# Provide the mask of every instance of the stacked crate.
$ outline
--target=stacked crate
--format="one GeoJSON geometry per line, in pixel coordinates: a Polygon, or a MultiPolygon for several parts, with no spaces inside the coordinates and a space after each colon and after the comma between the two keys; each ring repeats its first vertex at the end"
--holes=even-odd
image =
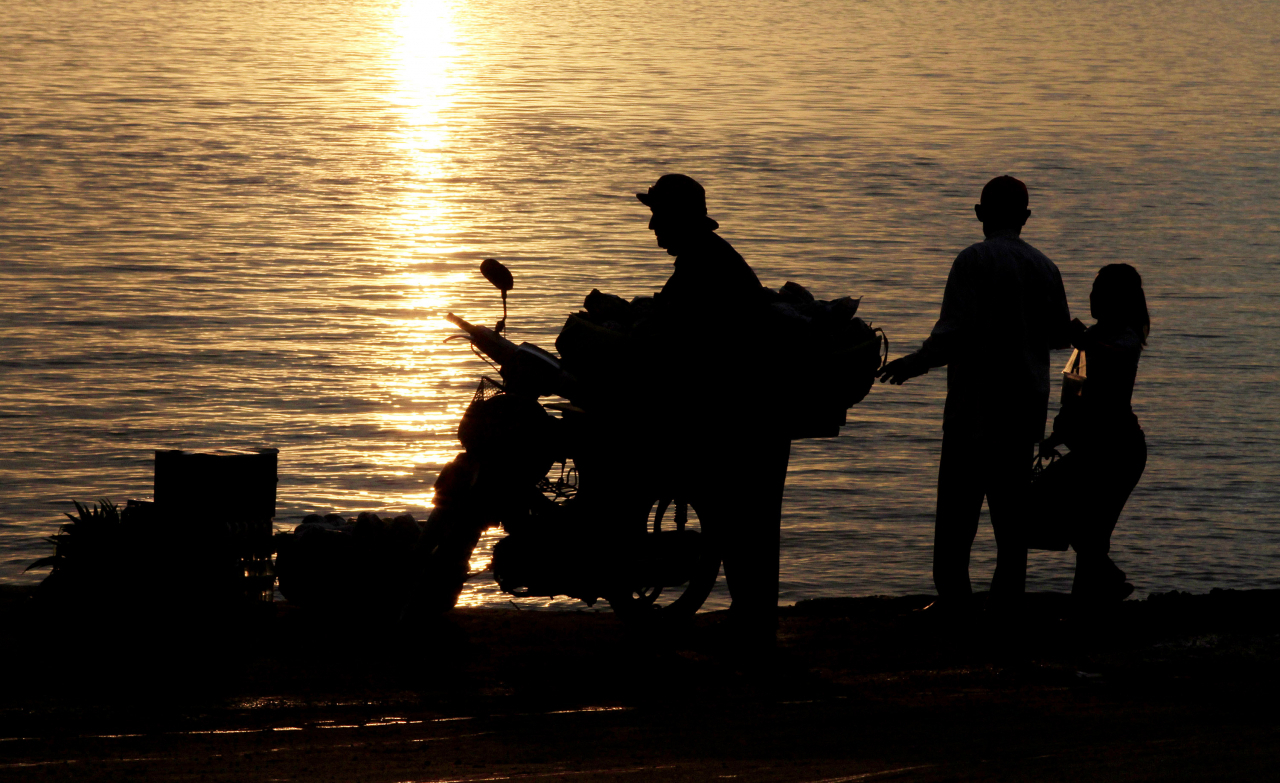
{"type": "Polygon", "coordinates": [[[169,450],[155,452],[154,501],[158,513],[169,520],[180,520],[191,534],[209,548],[205,553],[216,567],[216,573],[226,577],[227,589],[255,601],[273,601],[275,579],[272,567],[272,539],[276,500],[278,449],[260,449],[255,451],[223,450],[208,452],[169,450]]]}

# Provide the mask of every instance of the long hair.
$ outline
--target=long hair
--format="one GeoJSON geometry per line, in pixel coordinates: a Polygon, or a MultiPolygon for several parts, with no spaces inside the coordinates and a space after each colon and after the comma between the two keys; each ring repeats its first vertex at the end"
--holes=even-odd
{"type": "Polygon", "coordinates": [[[1107,265],[1100,269],[1094,282],[1093,295],[1094,308],[1099,319],[1115,319],[1134,329],[1142,337],[1142,344],[1146,345],[1150,330],[1150,319],[1140,274],[1131,265],[1120,263],[1107,265]]]}

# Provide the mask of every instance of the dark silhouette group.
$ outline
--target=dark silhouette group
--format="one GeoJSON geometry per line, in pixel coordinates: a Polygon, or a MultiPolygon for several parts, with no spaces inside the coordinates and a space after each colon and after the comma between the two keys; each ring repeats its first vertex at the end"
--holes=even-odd
{"type": "MultiPolygon", "coordinates": [[[[933,573],[938,599],[929,609],[938,615],[975,610],[968,563],[984,498],[988,504],[999,554],[986,608],[996,612],[1016,611],[1025,592],[1028,530],[1039,522],[1030,469],[1038,448],[1046,457],[1064,443],[1071,451],[1050,468],[1072,488],[1070,539],[1078,557],[1072,596],[1089,606],[1121,599],[1134,589],[1108,555],[1111,531],[1146,464],[1146,441],[1129,404],[1139,359],[1150,328],[1140,275],[1127,264],[1110,265],[1099,271],[1091,297],[1092,327],[1072,320],[1058,267],[1019,236],[1030,215],[1027,186],[1010,176],[988,181],[974,210],[987,238],[962,250],[950,269],[938,322],[919,350],[884,365],[879,379],[897,385],[946,364],[948,380],[939,471],[933,573]],[[1044,437],[1050,387],[1050,351],[1073,346],[1087,359],[1084,384],[1056,416],[1052,433],[1044,437]]],[[[789,452],[788,434],[769,399],[767,371],[735,334],[749,328],[762,286],[749,265],[716,231],[718,224],[708,216],[704,188],[688,176],[668,173],[637,198],[652,210],[651,227],[659,245],[675,258],[675,270],[656,298],[654,345],[662,346],[668,376],[677,384],[715,377],[715,388],[673,390],[679,405],[665,410],[683,474],[697,477],[691,504],[724,553],[725,575],[732,600],[731,625],[745,640],[769,644],[776,632],[781,505],[789,452]]]]}
{"type": "Polygon", "coordinates": [[[987,183],[975,208],[987,239],[962,250],[950,269],[939,320],[919,351],[886,364],[880,379],[899,385],[940,365],[948,365],[948,386],[938,484],[933,573],[939,600],[930,608],[940,613],[972,610],[968,562],[985,497],[997,542],[997,563],[988,603],[996,611],[1016,609],[1025,591],[1028,531],[1040,515],[1060,516],[1059,510],[1038,508],[1027,469],[1035,444],[1045,456],[1064,443],[1072,450],[1054,469],[1059,484],[1070,489],[1072,497],[1047,500],[1072,507],[1070,538],[1078,558],[1072,596],[1091,603],[1122,599],[1134,590],[1108,556],[1111,532],[1126,501],[1146,466],[1145,439],[1130,406],[1138,359],[1150,329],[1140,275],[1128,264],[1108,265],[1098,273],[1091,298],[1093,328],[1071,319],[1059,270],[1048,258],[1019,237],[1030,214],[1027,186],[1013,177],[1000,176],[987,183]],[[1073,346],[1089,358],[1086,376],[1077,396],[1068,398],[1049,438],[1043,438],[1049,391],[1049,350],[1073,346]]]}

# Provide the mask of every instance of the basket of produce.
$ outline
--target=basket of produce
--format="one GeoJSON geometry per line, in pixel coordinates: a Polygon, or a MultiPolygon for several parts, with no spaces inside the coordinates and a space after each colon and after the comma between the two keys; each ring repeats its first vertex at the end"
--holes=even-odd
{"type": "MultiPolygon", "coordinates": [[[[835,437],[847,420],[847,410],[867,396],[887,353],[885,333],[857,316],[860,299],[845,297],[828,301],[817,299],[801,285],[789,282],[777,291],[763,291],[758,321],[739,337],[759,345],[755,355],[764,357],[769,395],[792,438],[835,437]]],[[[656,374],[653,366],[658,360],[644,340],[648,320],[655,311],[654,297],[638,297],[630,301],[594,290],[586,297],[583,310],[568,317],[556,342],[565,369],[582,382],[585,394],[605,403],[634,404],[647,387],[645,379],[656,374]]]]}
{"type": "Polygon", "coordinates": [[[846,297],[828,301],[818,300],[799,284],[787,282],[768,306],[768,333],[778,365],[777,392],[792,439],[836,436],[847,421],[847,410],[868,395],[887,353],[887,339],[882,331],[856,316],[861,299],[846,297]]]}

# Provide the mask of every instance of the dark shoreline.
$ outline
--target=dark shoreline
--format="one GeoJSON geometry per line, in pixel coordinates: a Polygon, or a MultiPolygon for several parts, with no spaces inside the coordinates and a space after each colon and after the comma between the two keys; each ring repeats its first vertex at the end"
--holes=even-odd
{"type": "Polygon", "coordinates": [[[361,618],[319,618],[285,604],[209,623],[153,614],[138,624],[57,625],[33,609],[30,587],[0,587],[5,686],[0,697],[0,780],[503,780],[823,780],[1136,780],[1271,779],[1280,761],[1280,591],[1215,591],[1208,595],[1169,594],[1123,603],[1106,617],[1074,617],[1066,595],[1034,594],[1016,623],[958,625],[917,611],[930,597],[822,599],[783,609],[777,659],[764,663],[738,658],[723,642],[721,611],[700,615],[692,627],[662,638],[635,634],[606,613],[462,609],[426,626],[404,631],[361,618]]]}

